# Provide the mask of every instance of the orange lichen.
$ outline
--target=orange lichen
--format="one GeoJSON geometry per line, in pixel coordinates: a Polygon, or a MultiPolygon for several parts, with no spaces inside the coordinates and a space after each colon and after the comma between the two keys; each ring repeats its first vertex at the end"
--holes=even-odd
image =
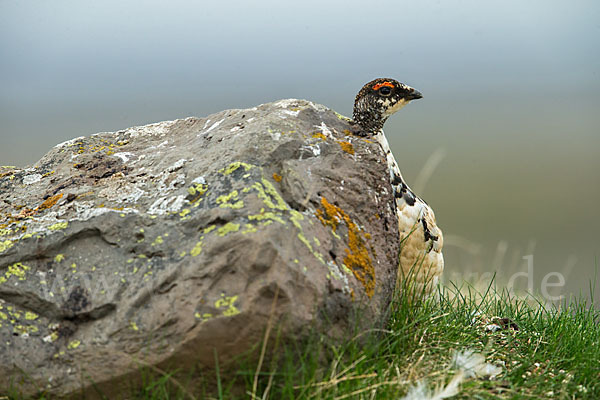
{"type": "Polygon", "coordinates": [[[324,141],[328,138],[322,133],[320,132],[316,132],[312,134],[313,139],[314,138],[318,138],[324,141]]]}
{"type": "Polygon", "coordinates": [[[58,195],[52,196],[47,199],[40,205],[36,208],[36,211],[39,211],[44,210],[50,208],[56,204],[63,196],[63,195],[64,194],[60,193],[58,195]]]}
{"type": "Polygon", "coordinates": [[[335,232],[338,226],[341,221],[337,216],[338,212],[338,208],[337,206],[330,204],[324,197],[321,199],[321,203],[325,211],[317,208],[316,213],[317,218],[321,221],[323,225],[332,227],[333,232],[335,232]]]}
{"type": "Polygon", "coordinates": [[[352,155],[356,154],[355,153],[352,143],[343,141],[340,141],[338,142],[343,151],[352,155]]]}
{"type": "Polygon", "coordinates": [[[344,263],[352,272],[358,281],[362,284],[368,297],[373,297],[375,286],[375,273],[369,252],[365,243],[368,234],[365,234],[365,238],[362,237],[359,229],[347,213],[337,206],[328,202],[326,198],[322,196],[321,204],[324,210],[318,209],[316,213],[317,218],[326,226],[331,226],[334,233],[342,220],[346,226],[348,231],[348,248],[345,249],[346,255],[344,259],[344,263]]]}
{"type": "Polygon", "coordinates": [[[282,176],[276,173],[273,173],[273,179],[277,182],[281,182],[282,178],[282,176]]]}

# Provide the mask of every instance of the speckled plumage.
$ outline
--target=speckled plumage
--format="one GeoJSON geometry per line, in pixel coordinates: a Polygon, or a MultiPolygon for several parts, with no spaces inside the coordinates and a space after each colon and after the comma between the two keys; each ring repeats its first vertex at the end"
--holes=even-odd
{"type": "Polygon", "coordinates": [[[400,236],[402,243],[399,264],[399,279],[410,275],[417,285],[417,289],[422,288],[427,284],[427,293],[436,284],[443,270],[444,262],[442,253],[443,241],[442,231],[437,227],[433,211],[427,203],[416,195],[405,182],[387,141],[383,131],[383,125],[391,115],[413,100],[422,98],[421,94],[413,88],[389,78],[380,78],[367,83],[356,96],[353,115],[354,122],[362,128],[364,134],[378,141],[385,153],[390,175],[390,180],[396,200],[396,209],[398,220],[400,236]]]}

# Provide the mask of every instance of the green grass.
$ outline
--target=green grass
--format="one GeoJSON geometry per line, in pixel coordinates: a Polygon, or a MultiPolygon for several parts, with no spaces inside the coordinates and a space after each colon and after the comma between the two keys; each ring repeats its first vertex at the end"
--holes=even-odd
{"type": "Polygon", "coordinates": [[[459,289],[453,286],[440,289],[438,295],[421,302],[400,295],[391,306],[391,317],[386,328],[362,333],[350,338],[342,345],[334,346],[314,334],[308,342],[283,346],[277,342],[277,329],[271,330],[265,358],[259,365],[256,361],[238,369],[235,378],[226,378],[219,369],[204,377],[205,389],[186,387],[185,380],[177,380],[169,375],[160,375],[148,380],[144,389],[128,394],[122,398],[149,399],[228,399],[232,398],[283,399],[400,399],[419,382],[432,389],[446,385],[460,373],[452,363],[455,352],[469,349],[482,354],[488,363],[501,367],[501,372],[493,378],[479,377],[466,378],[459,386],[459,393],[452,399],[544,399],[600,398],[600,313],[591,302],[575,299],[557,306],[549,306],[527,299],[512,297],[505,291],[496,292],[491,286],[482,294],[469,287],[459,289]],[[491,330],[492,324],[500,328],[491,330]]]}

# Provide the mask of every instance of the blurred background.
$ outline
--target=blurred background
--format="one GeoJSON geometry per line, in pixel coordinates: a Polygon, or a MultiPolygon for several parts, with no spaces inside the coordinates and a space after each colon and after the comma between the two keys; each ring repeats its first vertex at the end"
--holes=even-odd
{"type": "Polygon", "coordinates": [[[445,235],[446,281],[469,280],[481,287],[496,273],[498,283],[535,291],[551,299],[581,293],[588,295],[598,267],[600,236],[600,7],[599,1],[483,1],[467,0],[437,1],[226,1],[34,1],[0,0],[0,165],[32,165],[55,144],[74,137],[189,116],[203,116],[229,108],[245,108],[283,98],[304,98],[326,105],[350,117],[354,96],[363,84],[376,77],[394,77],[420,90],[425,97],[402,110],[387,123],[385,130],[406,180],[432,205],[445,235]]]}

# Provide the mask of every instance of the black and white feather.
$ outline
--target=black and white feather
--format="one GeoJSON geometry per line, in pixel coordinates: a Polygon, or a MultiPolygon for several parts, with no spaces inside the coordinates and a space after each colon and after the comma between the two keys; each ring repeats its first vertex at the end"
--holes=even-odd
{"type": "Polygon", "coordinates": [[[422,98],[421,93],[411,87],[392,79],[386,78],[378,78],[364,85],[356,97],[354,105],[353,120],[362,130],[361,134],[371,137],[379,143],[385,155],[389,171],[390,182],[394,191],[401,243],[399,278],[410,276],[421,287],[427,285],[427,292],[436,284],[443,270],[444,262],[442,253],[443,241],[442,233],[436,224],[435,215],[429,205],[412,191],[403,178],[383,131],[383,125],[389,117],[413,100],[422,98]]]}

